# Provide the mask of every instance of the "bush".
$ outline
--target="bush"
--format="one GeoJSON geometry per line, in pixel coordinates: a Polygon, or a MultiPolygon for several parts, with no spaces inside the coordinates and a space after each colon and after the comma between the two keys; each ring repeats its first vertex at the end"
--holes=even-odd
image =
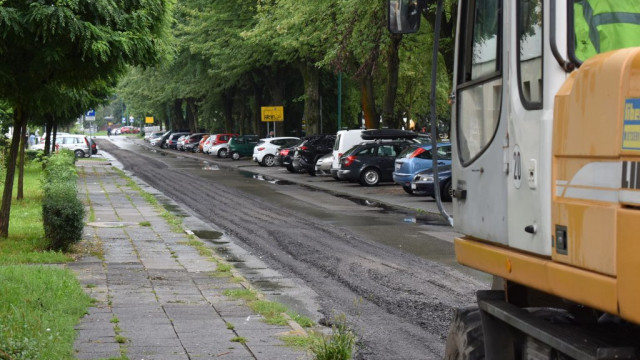
{"type": "Polygon", "coordinates": [[[45,236],[50,242],[49,249],[58,250],[66,250],[73,244],[81,239],[84,226],[84,219],[85,211],[84,206],[77,196],[77,173],[74,165],[75,159],[73,152],[66,150],[51,156],[46,163],[43,179],[44,196],[43,201],[43,221],[45,236]]]}

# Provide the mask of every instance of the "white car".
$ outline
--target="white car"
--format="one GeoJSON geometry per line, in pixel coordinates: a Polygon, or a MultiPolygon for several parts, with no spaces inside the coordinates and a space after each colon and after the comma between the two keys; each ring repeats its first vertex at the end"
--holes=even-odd
{"type": "MultiPolygon", "coordinates": [[[[92,153],[90,140],[86,136],[82,135],[75,135],[63,134],[58,133],[56,136],[55,150],[57,151],[61,148],[65,148],[73,151],[77,158],[90,157],[92,153]]],[[[45,143],[43,142],[33,146],[31,149],[36,150],[44,150],[45,143]]]]}
{"type": "Polygon", "coordinates": [[[209,150],[209,154],[212,155],[216,155],[220,158],[226,158],[228,154],[228,150],[229,146],[228,143],[222,143],[210,147],[209,150]]]}
{"type": "Polygon", "coordinates": [[[264,166],[271,167],[275,165],[275,158],[280,148],[284,148],[292,146],[299,142],[300,139],[296,137],[274,137],[272,138],[268,138],[260,139],[258,143],[255,146],[253,152],[253,161],[257,162],[259,165],[264,166]]]}

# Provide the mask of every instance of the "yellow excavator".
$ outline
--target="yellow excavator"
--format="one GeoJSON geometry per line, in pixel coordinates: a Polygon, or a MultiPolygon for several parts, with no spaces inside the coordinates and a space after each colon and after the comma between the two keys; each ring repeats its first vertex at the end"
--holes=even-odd
{"type": "MultiPolygon", "coordinates": [[[[452,122],[454,202],[452,216],[442,211],[462,236],[454,240],[456,256],[460,263],[495,276],[492,290],[477,291],[477,306],[456,311],[447,341],[445,359],[639,359],[640,351],[640,0],[458,0],[456,47],[452,93],[452,122]]],[[[430,6],[436,9],[436,36],[442,14],[442,0],[432,4],[414,0],[388,0],[390,32],[407,33],[418,31],[421,14],[430,6]]],[[[437,56],[437,35],[433,55],[437,56]]],[[[435,126],[431,138],[437,139],[435,126]]],[[[430,116],[435,119],[435,105],[430,116]]]]}

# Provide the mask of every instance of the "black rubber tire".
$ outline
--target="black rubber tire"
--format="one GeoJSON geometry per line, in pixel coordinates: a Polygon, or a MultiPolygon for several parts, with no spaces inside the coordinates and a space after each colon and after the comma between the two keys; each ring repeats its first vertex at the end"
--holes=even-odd
{"type": "Polygon", "coordinates": [[[228,150],[224,148],[220,149],[219,148],[217,155],[220,158],[226,158],[228,154],[228,150]]]}
{"type": "Polygon", "coordinates": [[[269,154],[268,154],[264,156],[262,160],[261,165],[268,167],[273,167],[275,164],[275,158],[273,155],[269,154]]]}
{"type": "Polygon", "coordinates": [[[230,155],[231,159],[235,161],[235,160],[239,160],[241,156],[240,155],[239,153],[234,151],[230,155]]]}
{"type": "Polygon", "coordinates": [[[452,201],[453,193],[452,182],[449,180],[442,185],[441,190],[441,200],[445,202],[450,202],[452,201]]]}
{"type": "Polygon", "coordinates": [[[375,168],[367,168],[361,172],[360,179],[360,184],[364,186],[374,186],[378,184],[380,180],[380,172],[375,168]]]}
{"type": "Polygon", "coordinates": [[[298,171],[290,164],[288,165],[286,165],[286,169],[290,172],[293,173],[297,173],[298,171]]]}
{"type": "Polygon", "coordinates": [[[85,156],[85,152],[82,150],[78,149],[74,151],[74,154],[76,158],[84,158],[85,156]]]}
{"type": "Polygon", "coordinates": [[[480,312],[477,307],[470,307],[468,308],[456,309],[450,328],[446,343],[444,360],[485,360],[484,341],[480,312]]]}
{"type": "Polygon", "coordinates": [[[403,189],[407,194],[414,195],[414,190],[409,186],[402,186],[403,189]]]}

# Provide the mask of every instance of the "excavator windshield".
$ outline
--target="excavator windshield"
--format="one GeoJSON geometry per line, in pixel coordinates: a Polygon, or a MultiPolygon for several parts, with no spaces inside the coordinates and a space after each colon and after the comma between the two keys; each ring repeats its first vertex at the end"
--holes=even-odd
{"type": "Polygon", "coordinates": [[[640,46],[640,1],[602,0],[575,0],[573,4],[573,37],[574,41],[573,56],[575,62],[582,62],[597,54],[613,50],[630,47],[640,46]]]}

